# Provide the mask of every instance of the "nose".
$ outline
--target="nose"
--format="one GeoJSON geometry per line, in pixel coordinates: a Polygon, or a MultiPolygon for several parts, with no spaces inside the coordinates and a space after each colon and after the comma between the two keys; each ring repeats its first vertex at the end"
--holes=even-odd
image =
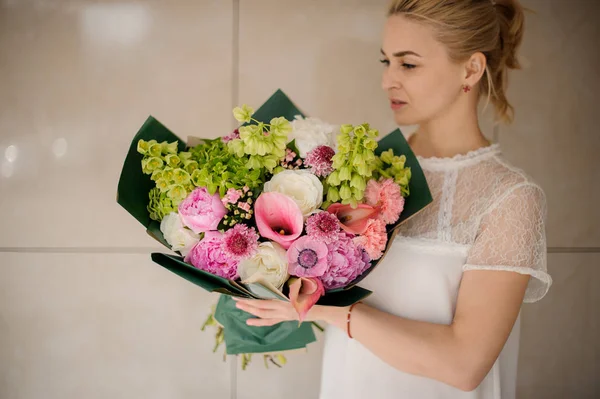
{"type": "Polygon", "coordinates": [[[401,86],[400,83],[397,78],[394,74],[389,67],[383,70],[382,77],[382,88],[385,92],[391,89],[397,89],[401,86]]]}

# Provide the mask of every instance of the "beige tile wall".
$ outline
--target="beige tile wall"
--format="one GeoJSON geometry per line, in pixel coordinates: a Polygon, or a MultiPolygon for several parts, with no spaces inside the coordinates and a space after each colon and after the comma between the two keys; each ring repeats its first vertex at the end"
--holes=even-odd
{"type": "Polygon", "coordinates": [[[549,271],[554,279],[553,287],[542,301],[524,306],[522,315],[518,389],[519,398],[542,398],[546,399],[578,398],[598,398],[600,394],[600,320],[598,316],[598,306],[600,302],[600,295],[597,287],[600,280],[600,254],[550,254],[549,259],[549,271]]]}
{"type": "Polygon", "coordinates": [[[131,140],[150,113],[184,139],[189,135],[205,134],[212,137],[228,132],[234,120],[231,115],[232,2],[176,0],[168,2],[110,2],[106,1],[36,2],[13,2],[0,8],[0,47],[2,51],[0,113],[2,167],[0,189],[11,206],[0,206],[0,219],[12,229],[0,229],[0,245],[11,247],[154,246],[154,241],[139,232],[140,226],[114,202],[119,174],[131,140]],[[17,158],[11,163],[4,158],[8,146],[17,147],[17,158]]]}
{"type": "Polygon", "coordinates": [[[383,133],[395,128],[387,102],[386,94],[381,90],[380,33],[385,17],[385,1],[337,0],[322,1],[310,0],[299,2],[271,0],[240,1],[240,80],[239,101],[258,104],[277,88],[282,88],[307,115],[320,117],[336,124],[369,122],[383,133]]]}
{"type": "Polygon", "coordinates": [[[518,381],[520,398],[595,398],[600,396],[600,311],[600,298],[595,287],[600,283],[600,227],[600,213],[596,205],[600,202],[600,172],[596,160],[600,147],[600,136],[595,132],[600,78],[597,67],[600,60],[597,45],[600,33],[596,20],[600,13],[600,3],[595,1],[525,0],[524,4],[536,12],[527,16],[527,27],[521,55],[525,69],[512,74],[509,97],[516,109],[515,124],[500,128],[499,140],[507,158],[533,176],[547,192],[549,212],[547,229],[549,249],[557,251],[588,247],[593,253],[553,253],[549,255],[549,270],[555,281],[547,297],[539,303],[524,306],[518,381]]]}
{"type": "Polygon", "coordinates": [[[600,13],[600,1],[527,0],[522,2],[536,12],[527,16],[527,29],[522,51],[524,70],[512,74],[509,97],[516,109],[515,125],[500,128],[500,141],[508,158],[535,177],[547,193],[549,206],[548,239],[550,246],[600,247],[600,211],[597,205],[600,200],[600,169],[597,164],[597,155],[600,150],[600,135],[597,128],[598,104],[598,94],[600,90],[600,74],[597,67],[600,62],[598,43],[600,39],[600,28],[596,21],[600,13]]]}
{"type": "Polygon", "coordinates": [[[150,262],[147,255],[101,254],[29,254],[1,253],[0,259],[0,399],[149,398],[228,398],[230,390],[229,364],[222,361],[222,356],[213,354],[213,336],[211,332],[200,332],[200,328],[217,296],[209,294],[167,270],[150,262]]]}
{"type": "Polygon", "coordinates": [[[0,253],[0,398],[221,398],[229,397],[232,383],[229,365],[212,353],[213,335],[198,331],[215,297],[152,263],[148,254],[151,248],[162,250],[114,200],[119,173],[131,139],[150,113],[182,137],[205,134],[213,137],[228,132],[232,126],[232,2],[216,1],[120,2],[84,1],[0,1],[0,202],[0,248],[18,247],[29,253],[0,253]],[[50,251],[85,251],[77,254],[31,253],[33,247],[48,247],[50,251]],[[109,253],[84,253],[92,247],[109,253]]]}

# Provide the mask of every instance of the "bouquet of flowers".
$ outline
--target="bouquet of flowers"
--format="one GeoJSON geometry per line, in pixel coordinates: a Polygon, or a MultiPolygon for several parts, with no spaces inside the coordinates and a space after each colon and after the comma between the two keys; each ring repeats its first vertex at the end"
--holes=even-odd
{"type": "Polygon", "coordinates": [[[311,324],[303,321],[309,309],[317,303],[345,307],[371,294],[357,285],[385,255],[399,224],[431,202],[431,196],[421,170],[399,130],[378,142],[378,132],[367,124],[334,126],[315,118],[306,118],[281,91],[277,91],[256,113],[246,105],[234,109],[233,115],[242,125],[229,135],[213,139],[192,139],[186,144],[153,118],[149,118],[133,140],[119,183],[118,202],[147,227],[149,233],[179,255],[151,254],[155,262],[205,289],[223,294],[206,324],[217,326],[217,346],[224,341],[227,354],[243,354],[242,367],[247,364],[252,353],[262,353],[275,364],[286,359],[269,354],[304,347],[315,339],[311,324]],[[245,322],[249,315],[235,308],[231,296],[290,301],[298,313],[299,323],[289,322],[270,327],[248,327],[245,322]]]}

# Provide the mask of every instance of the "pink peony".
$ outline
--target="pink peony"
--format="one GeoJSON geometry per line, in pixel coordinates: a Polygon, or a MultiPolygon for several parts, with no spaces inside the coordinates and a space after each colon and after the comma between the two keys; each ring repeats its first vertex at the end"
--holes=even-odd
{"type": "Polygon", "coordinates": [[[379,182],[373,179],[368,181],[365,191],[364,196],[368,205],[379,208],[380,212],[379,213],[378,218],[382,220],[387,224],[395,223],[399,218],[402,211],[403,211],[405,200],[402,196],[400,186],[393,181],[390,177],[386,179],[381,179],[379,182]]]}
{"type": "Polygon", "coordinates": [[[243,224],[236,224],[235,226],[224,233],[223,248],[224,253],[231,259],[238,261],[252,256],[255,254],[258,247],[258,235],[253,227],[249,227],[243,224]]]}
{"type": "Polygon", "coordinates": [[[377,219],[370,219],[367,224],[367,229],[363,234],[353,239],[354,243],[359,247],[364,249],[372,260],[379,259],[382,255],[387,243],[387,239],[386,226],[384,221],[377,219]]]}
{"type": "Polygon", "coordinates": [[[327,244],[337,240],[340,230],[340,225],[336,216],[328,212],[319,212],[311,216],[307,219],[306,226],[307,235],[315,239],[323,242],[327,244]]]}
{"type": "Polygon", "coordinates": [[[322,275],[327,269],[327,258],[328,250],[326,245],[322,242],[313,239],[307,236],[303,236],[296,240],[287,251],[288,265],[288,274],[299,277],[317,277],[322,275]]]}
{"type": "Polygon", "coordinates": [[[227,211],[222,202],[218,193],[211,196],[205,187],[198,187],[187,196],[179,205],[178,212],[184,225],[191,229],[196,234],[212,230],[216,230],[221,220],[227,211]]]}
{"type": "Polygon", "coordinates": [[[190,263],[197,268],[218,276],[230,279],[234,279],[238,278],[237,271],[238,262],[234,261],[227,257],[222,248],[224,238],[223,234],[217,231],[210,231],[205,233],[204,237],[199,243],[195,245],[185,258],[185,262],[190,263]]]}
{"type": "Polygon", "coordinates": [[[306,158],[304,163],[311,168],[311,172],[317,176],[323,177],[327,176],[333,172],[333,163],[332,159],[335,154],[334,149],[325,145],[321,145],[316,147],[307,154],[306,158]]]}
{"type": "Polygon", "coordinates": [[[346,286],[352,282],[365,271],[370,267],[369,258],[365,251],[357,247],[352,240],[353,235],[343,232],[341,232],[337,241],[327,245],[328,249],[328,262],[329,266],[326,272],[320,277],[326,290],[329,290],[346,286]]]}

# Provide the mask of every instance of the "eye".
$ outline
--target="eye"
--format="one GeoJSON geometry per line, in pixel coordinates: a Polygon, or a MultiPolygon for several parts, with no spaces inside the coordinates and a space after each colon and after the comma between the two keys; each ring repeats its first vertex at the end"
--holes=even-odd
{"type": "Polygon", "coordinates": [[[390,65],[390,61],[386,59],[381,59],[380,62],[386,66],[389,66],[390,65]]]}
{"type": "Polygon", "coordinates": [[[412,69],[416,68],[416,65],[412,64],[403,63],[402,66],[403,68],[408,69],[412,69]]]}

